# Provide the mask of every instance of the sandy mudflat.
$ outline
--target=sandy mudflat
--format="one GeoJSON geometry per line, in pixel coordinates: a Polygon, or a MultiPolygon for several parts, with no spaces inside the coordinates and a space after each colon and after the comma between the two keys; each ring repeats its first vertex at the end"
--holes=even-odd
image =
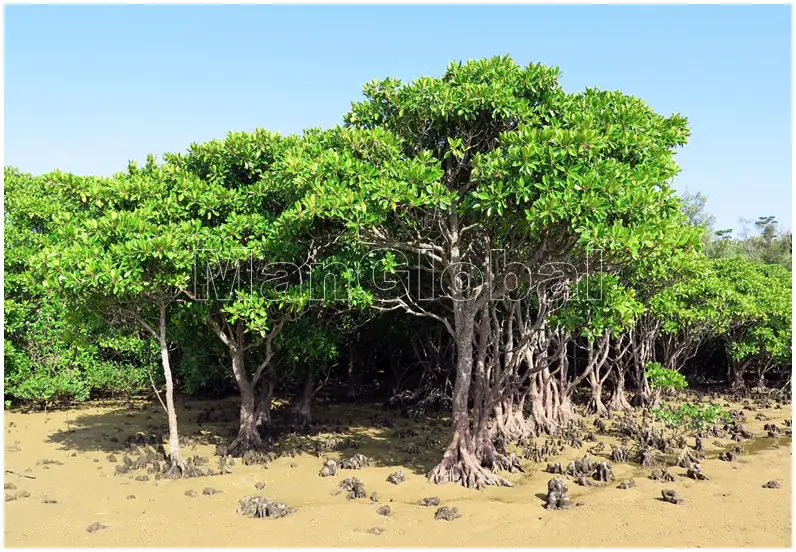
{"type": "MultiPolygon", "coordinates": [[[[682,468],[670,467],[677,481],[663,484],[646,478],[651,470],[635,464],[614,464],[615,482],[601,488],[585,488],[569,482],[571,501],[584,503],[567,511],[546,511],[541,504],[550,474],[541,471],[547,465],[522,461],[527,473],[507,476],[516,486],[475,491],[451,485],[429,485],[423,474],[439,459],[446,433],[444,424],[415,424],[374,408],[351,412],[349,407],[317,408],[314,417],[340,420],[361,443],[360,449],[325,454],[334,459],[360,452],[374,459],[370,467],[322,479],[317,475],[323,461],[310,452],[276,459],[266,467],[236,463],[231,474],[183,480],[135,481],[135,475],[114,475],[115,465],[106,459],[110,452],[122,457],[125,438],[139,431],[149,433],[162,429],[165,418],[156,403],[129,410],[120,404],[105,403],[71,409],[38,413],[5,412],[5,469],[36,476],[30,479],[6,472],[5,482],[31,494],[5,503],[5,545],[12,547],[339,547],[571,547],[788,547],[791,543],[791,439],[767,439],[762,428],[767,421],[779,424],[791,415],[790,408],[761,410],[770,420],[755,420],[751,411],[745,426],[761,438],[743,443],[746,452],[733,464],[715,458],[721,448],[706,438],[707,459],[701,464],[710,481],[687,480],[682,468]],[[246,495],[264,495],[299,509],[294,515],[278,520],[248,519],[236,513],[238,501],[246,495]],[[364,481],[368,496],[375,490],[380,496],[380,505],[365,499],[347,501],[337,490],[338,482],[353,475],[364,481]],[[435,508],[416,505],[418,498],[440,496],[443,505],[458,507],[463,517],[451,522],[433,520],[435,508]],[[686,502],[680,506],[658,500],[662,488],[676,489],[686,502]],[[386,482],[387,475],[399,468],[407,474],[406,482],[397,486],[386,482]],[[371,427],[373,414],[396,421],[393,428],[371,427]],[[633,476],[637,487],[620,491],[615,485],[633,476]],[[761,485],[772,478],[782,482],[782,489],[763,489],[761,485]],[[377,507],[388,503],[393,513],[387,518],[376,513],[377,507]],[[415,429],[419,435],[401,438],[396,433],[405,428],[415,429]],[[91,533],[85,529],[96,521],[108,527],[91,533]],[[205,486],[224,491],[209,497],[201,494],[205,486]],[[405,452],[412,441],[417,441],[420,452],[405,452]],[[373,526],[385,529],[379,536],[368,532],[373,526]],[[184,493],[191,488],[198,493],[193,499],[184,493]],[[254,489],[257,482],[266,483],[262,492],[254,489]]],[[[200,427],[195,423],[198,413],[212,406],[234,419],[234,400],[182,402],[180,413],[183,433],[191,439],[183,454],[210,456],[210,467],[218,464],[209,441],[213,434],[229,430],[229,422],[200,427]]],[[[585,443],[581,450],[568,449],[554,461],[563,462],[582,457],[593,443],[585,443]]],[[[609,452],[614,438],[601,436],[609,452]]],[[[735,443],[727,439],[719,439],[723,448],[735,443]]]]}

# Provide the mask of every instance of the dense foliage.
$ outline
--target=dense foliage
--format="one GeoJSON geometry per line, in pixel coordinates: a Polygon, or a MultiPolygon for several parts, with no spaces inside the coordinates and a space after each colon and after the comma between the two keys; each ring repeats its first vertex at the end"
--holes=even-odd
{"type": "Polygon", "coordinates": [[[587,388],[587,409],[600,415],[638,403],[651,406],[664,423],[699,425],[722,414],[705,406],[660,407],[661,391],[693,383],[726,383],[740,393],[752,386],[788,386],[791,367],[790,239],[769,216],[757,220],[758,235],[736,240],[715,229],[700,194],[678,197],[670,184],[679,170],[673,158],[690,134],[684,117],[659,115],[637,97],[592,89],[570,94],[560,87],[557,69],[536,64],[521,67],[507,56],[452,64],[441,77],[423,77],[407,84],[392,78],[369,83],[340,126],[285,137],[259,129],[202,144],[104,179],[56,173],[36,177],[5,169],[5,399],[12,402],[43,404],[144,391],[165,395],[173,467],[183,474],[173,393],[240,394],[240,428],[228,451],[236,455],[267,449],[275,395],[291,397],[292,424],[310,425],[312,400],[321,391],[356,400],[369,393],[409,416],[436,410],[451,412],[452,440],[428,478],[476,487],[509,483],[496,472],[517,467],[494,443],[554,431],[572,422],[576,391],[587,388]],[[713,369],[695,361],[709,355],[713,369]]]}

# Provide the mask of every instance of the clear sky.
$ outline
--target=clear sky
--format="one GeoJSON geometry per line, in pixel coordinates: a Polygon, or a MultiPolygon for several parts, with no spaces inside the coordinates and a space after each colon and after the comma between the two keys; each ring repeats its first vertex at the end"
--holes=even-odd
{"type": "Polygon", "coordinates": [[[366,81],[391,75],[405,80],[442,73],[449,61],[509,53],[518,62],[536,61],[561,67],[568,92],[595,86],[640,96],[663,115],[678,111],[689,118],[693,138],[678,156],[684,172],[674,181],[677,189],[704,192],[719,227],[738,227],[738,218],[775,215],[785,227],[791,227],[790,6],[536,6],[6,6],[5,12],[5,163],[36,174],[56,168],[77,173],[107,175],[126,168],[128,159],[143,160],[148,152],[183,151],[190,143],[221,137],[229,131],[262,127],[287,133],[337,124],[366,81]]]}

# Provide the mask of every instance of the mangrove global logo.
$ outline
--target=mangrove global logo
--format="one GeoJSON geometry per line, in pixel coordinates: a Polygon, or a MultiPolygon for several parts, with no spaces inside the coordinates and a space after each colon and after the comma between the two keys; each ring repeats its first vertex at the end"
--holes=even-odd
{"type": "Polygon", "coordinates": [[[550,302],[563,302],[585,292],[587,300],[599,300],[602,296],[602,251],[589,251],[579,263],[580,267],[568,262],[548,262],[535,267],[523,263],[510,261],[507,252],[501,249],[492,250],[489,262],[482,266],[465,262],[451,263],[443,267],[425,264],[420,256],[414,263],[403,251],[388,248],[372,249],[355,262],[345,263],[337,261],[298,263],[279,261],[263,261],[257,258],[253,250],[243,248],[231,251],[195,250],[192,278],[192,300],[207,302],[223,302],[258,296],[274,302],[289,293],[303,294],[310,302],[334,303],[351,301],[352,294],[364,289],[383,301],[398,301],[411,298],[413,302],[426,303],[444,299],[467,302],[485,296],[496,300],[521,301],[543,292],[550,302]],[[583,286],[574,286],[582,280],[583,286]]]}

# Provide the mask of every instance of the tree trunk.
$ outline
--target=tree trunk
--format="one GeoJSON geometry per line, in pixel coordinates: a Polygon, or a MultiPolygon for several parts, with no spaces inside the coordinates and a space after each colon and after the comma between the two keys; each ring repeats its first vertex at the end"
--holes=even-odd
{"type": "Polygon", "coordinates": [[[245,371],[244,360],[244,355],[240,347],[232,351],[232,361],[233,371],[240,394],[239,431],[237,436],[228,449],[228,453],[234,456],[239,457],[252,450],[263,450],[265,445],[257,429],[255,411],[256,405],[254,387],[245,371]]]}
{"type": "Polygon", "coordinates": [[[452,438],[440,463],[428,473],[428,481],[438,484],[449,482],[457,483],[469,488],[481,488],[488,485],[496,485],[511,486],[509,482],[481,466],[475,452],[475,443],[470,428],[468,403],[473,367],[474,314],[464,302],[454,300],[454,323],[457,355],[456,364],[456,373],[452,401],[452,438]]]}
{"type": "Polygon", "coordinates": [[[746,390],[746,384],[744,380],[744,374],[747,363],[740,361],[730,360],[729,364],[728,379],[732,391],[737,392],[742,392],[746,390]]]}
{"type": "Polygon", "coordinates": [[[314,388],[314,379],[312,375],[308,375],[304,381],[301,392],[293,409],[294,418],[296,427],[301,428],[305,428],[309,426],[311,422],[311,406],[314,388]]]}
{"type": "Polygon", "coordinates": [[[503,451],[499,451],[491,438],[489,429],[485,421],[479,425],[475,440],[475,453],[482,467],[495,471],[505,470],[511,472],[524,472],[518,460],[514,455],[509,456],[503,451]]]}
{"type": "Polygon", "coordinates": [[[563,392],[559,380],[552,375],[548,367],[539,373],[535,375],[532,381],[532,388],[529,397],[531,401],[531,413],[528,419],[534,430],[534,435],[549,434],[554,434],[562,427],[566,426],[576,419],[568,396],[563,392]]]}
{"type": "Polygon", "coordinates": [[[160,303],[158,339],[166,385],[166,406],[169,430],[168,447],[168,453],[170,461],[170,465],[166,473],[166,477],[173,478],[191,475],[189,470],[181,454],[179,439],[178,423],[174,399],[174,388],[166,332],[166,303],[160,303]]]}
{"type": "Polygon", "coordinates": [[[256,420],[256,424],[258,428],[272,425],[271,411],[274,389],[275,385],[271,377],[267,375],[261,385],[259,405],[258,405],[255,416],[256,420]]]}
{"type": "Polygon", "coordinates": [[[622,410],[631,408],[631,406],[625,395],[625,376],[624,367],[617,365],[614,368],[615,377],[614,382],[614,389],[609,404],[607,405],[610,410],[622,410]]]}
{"type": "Polygon", "coordinates": [[[347,398],[349,401],[356,402],[359,397],[360,380],[359,377],[359,360],[357,354],[355,341],[352,339],[348,346],[347,371],[347,398]]]}
{"type": "Polygon", "coordinates": [[[608,412],[606,407],[602,400],[603,383],[595,372],[593,370],[588,377],[591,392],[591,396],[588,405],[588,411],[601,417],[607,415],[608,412]]]}
{"type": "Polygon", "coordinates": [[[499,438],[501,438],[508,442],[518,441],[533,436],[533,428],[524,415],[524,407],[525,397],[524,395],[516,405],[513,399],[507,399],[503,401],[495,407],[495,432],[499,438]]]}

